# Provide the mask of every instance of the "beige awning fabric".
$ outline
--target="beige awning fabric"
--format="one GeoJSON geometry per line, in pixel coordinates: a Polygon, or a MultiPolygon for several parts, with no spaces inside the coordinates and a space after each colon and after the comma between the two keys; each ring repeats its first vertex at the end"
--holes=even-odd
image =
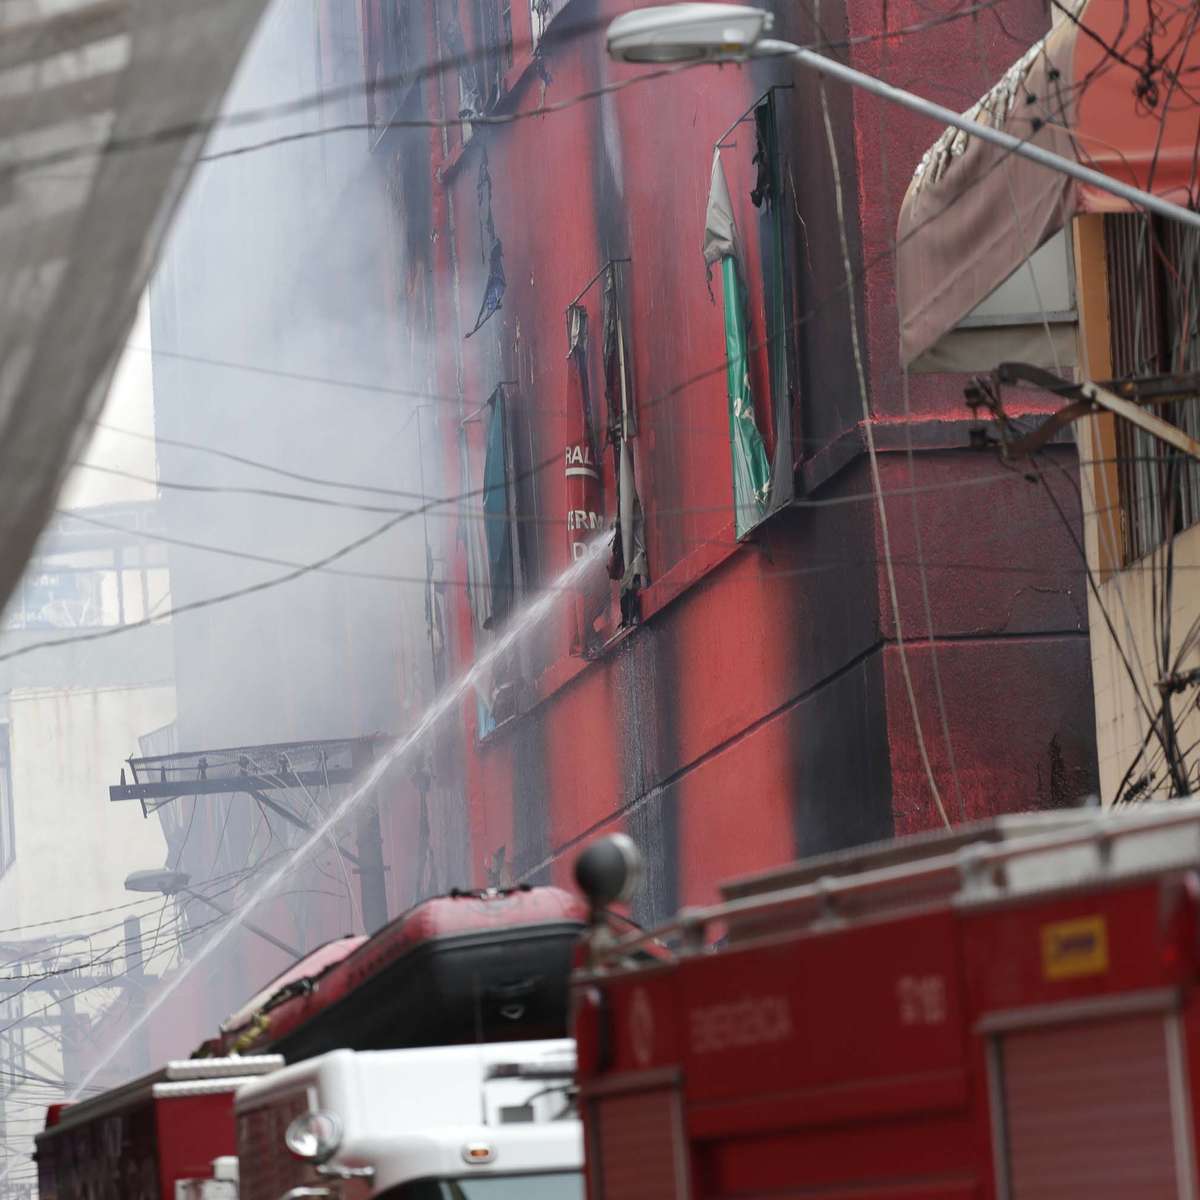
{"type": "MultiPolygon", "coordinates": [[[[1106,0],[1089,0],[1019,59],[967,115],[1128,183],[1185,205],[1196,196],[1198,118],[1194,93],[1200,63],[1200,8],[1158,0],[1133,8],[1106,0]],[[1151,40],[1166,60],[1151,73],[1145,74],[1147,23],[1153,17],[1151,40]]],[[[963,369],[963,355],[943,339],[1079,212],[1124,211],[1125,201],[950,127],[933,145],[918,164],[901,209],[897,234],[897,284],[902,362],[909,367],[941,363],[941,369],[963,369]]],[[[1029,342],[1038,336],[1037,327],[1013,328],[1010,339],[1029,342]]]]}
{"type": "Polygon", "coordinates": [[[10,0],[0,5],[0,389],[0,604],[7,598],[53,505],[65,471],[89,434],[170,219],[220,100],[267,0],[10,0]]]}

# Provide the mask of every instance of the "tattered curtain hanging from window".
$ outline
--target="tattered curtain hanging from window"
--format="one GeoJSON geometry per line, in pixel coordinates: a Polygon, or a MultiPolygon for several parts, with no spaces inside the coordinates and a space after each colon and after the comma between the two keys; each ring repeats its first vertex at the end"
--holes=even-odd
{"type": "Polygon", "coordinates": [[[488,274],[480,307],[474,326],[464,337],[470,338],[501,308],[506,286],[506,279],[503,264],[502,244],[496,233],[492,210],[492,186],[486,149],[481,154],[479,175],[477,183],[477,199],[479,207],[481,255],[488,266],[488,274]]]}
{"type": "Polygon", "coordinates": [[[756,421],[750,375],[747,310],[748,300],[733,207],[718,148],[714,151],[705,226],[703,253],[711,284],[712,267],[721,265],[727,369],[727,380],[736,534],[741,537],[767,514],[771,490],[771,468],[765,444],[756,421]]]}
{"type": "Polygon", "coordinates": [[[485,406],[484,417],[486,424],[486,452],[484,468],[483,513],[486,536],[490,593],[490,610],[484,621],[484,628],[492,629],[501,624],[513,606],[516,572],[515,509],[512,492],[513,480],[512,459],[507,427],[508,415],[504,388],[500,387],[494,392],[485,406]]]}
{"type": "MultiPolygon", "coordinates": [[[[466,546],[468,573],[468,594],[476,631],[477,644],[487,644],[489,633],[499,630],[517,603],[523,582],[522,549],[518,535],[518,480],[511,433],[512,414],[508,386],[500,384],[480,409],[464,421],[459,432],[462,477],[476,482],[465,505],[464,518],[459,524],[459,538],[466,546]]],[[[509,667],[504,662],[479,673],[475,687],[477,703],[477,736],[486,737],[502,719],[500,693],[509,667]]]]}

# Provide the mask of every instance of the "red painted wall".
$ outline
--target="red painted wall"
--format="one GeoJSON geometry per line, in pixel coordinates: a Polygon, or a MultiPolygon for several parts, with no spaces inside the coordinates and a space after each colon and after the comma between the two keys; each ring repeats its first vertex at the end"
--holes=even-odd
{"type": "MultiPolygon", "coordinates": [[[[818,83],[784,66],[689,70],[564,105],[640,73],[606,61],[600,30],[619,5],[572,0],[552,20],[539,71],[528,57],[529,10],[513,5],[514,55],[497,115],[564,103],[562,110],[476,129],[465,147],[460,130],[437,131],[426,203],[400,206],[398,222],[429,222],[438,387],[461,394],[461,416],[470,417],[501,381],[512,381],[534,474],[528,520],[533,583],[549,583],[568,561],[560,451],[568,437],[565,307],[609,258],[627,258],[629,333],[640,432],[635,446],[652,581],[643,596],[644,624],[595,662],[571,658],[565,609],[526,652],[519,714],[480,740],[474,698],[463,705],[461,756],[440,768],[465,797],[472,882],[494,877],[501,850],[505,877],[567,880],[574,849],[597,831],[626,824],[646,846],[652,867],[643,909],[651,915],[712,897],[714,881],[802,854],[927,826],[939,819],[918,748],[903,674],[906,661],[937,788],[952,819],[1075,800],[1093,786],[1094,760],[1084,583],[1069,534],[1040,490],[967,449],[961,377],[914,377],[906,400],[898,364],[894,282],[888,249],[910,172],[939,129],[830,83],[828,98],[840,161],[855,286],[847,291],[818,83]],[[777,94],[797,255],[789,265],[800,291],[797,503],[739,546],[733,533],[721,294],[706,287],[701,247],[713,143],[771,83],[795,85],[777,94]],[[860,322],[900,611],[897,629],[862,435],[862,407],[850,337],[851,296],[860,322]],[[469,340],[487,281],[488,241],[479,167],[486,156],[494,231],[502,243],[507,284],[501,309],[469,340]],[[933,642],[922,587],[918,561],[924,560],[933,642]]],[[[849,43],[854,64],[963,109],[1042,31],[1041,3],[1005,6],[1003,27],[990,11],[934,25],[921,5],[851,3],[824,8],[819,25],[780,5],[777,31],[802,42],[849,43]]],[[[454,590],[454,662],[462,669],[489,640],[476,634],[464,589],[454,590]]],[[[452,118],[460,106],[458,72],[448,68],[422,86],[425,115],[452,118]]],[[[445,421],[442,460],[449,491],[479,489],[478,461],[462,473],[455,422],[445,421]]],[[[1078,529],[1070,451],[1058,449],[1060,495],[1078,529]]],[[[445,533],[452,570],[466,575],[464,517],[445,533]]],[[[444,19],[427,25],[429,57],[449,55],[444,19]]],[[[761,280],[752,268],[753,338],[762,334],[761,280]]],[[[415,195],[421,162],[398,163],[402,191],[415,195]]],[[[731,156],[753,154],[753,125],[736,128],[731,156]]],[[[761,400],[766,388],[761,355],[751,373],[761,400]]],[[[586,296],[598,345],[599,294],[586,296]]],[[[468,46],[475,18],[461,5],[468,46]]],[[[482,427],[464,427],[478,450],[482,427]]],[[[743,187],[742,159],[730,186],[743,187]]]]}

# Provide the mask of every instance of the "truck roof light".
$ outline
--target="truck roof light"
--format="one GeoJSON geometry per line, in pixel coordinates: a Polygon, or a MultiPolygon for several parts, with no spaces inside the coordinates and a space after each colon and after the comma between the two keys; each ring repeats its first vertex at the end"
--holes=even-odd
{"type": "Polygon", "coordinates": [[[612,903],[628,903],[636,893],[644,872],[643,858],[635,843],[626,834],[616,833],[595,841],[577,858],[575,866],[575,879],[594,911],[606,909],[612,903]]]}
{"type": "Polygon", "coordinates": [[[336,1153],[342,1141],[342,1128],[340,1120],[334,1113],[319,1110],[300,1115],[291,1122],[285,1133],[285,1144],[292,1155],[298,1159],[319,1164],[324,1163],[336,1153]]]}
{"type": "Polygon", "coordinates": [[[462,1156],[467,1165],[481,1165],[492,1162],[495,1157],[495,1151],[491,1144],[484,1142],[471,1142],[464,1145],[462,1151],[462,1156]]]}

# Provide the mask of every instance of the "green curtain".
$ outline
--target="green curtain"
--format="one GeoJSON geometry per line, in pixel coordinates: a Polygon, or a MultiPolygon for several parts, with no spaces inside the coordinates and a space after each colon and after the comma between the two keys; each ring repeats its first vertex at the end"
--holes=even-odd
{"type": "Polygon", "coordinates": [[[735,255],[725,255],[722,260],[722,269],[732,467],[736,533],[739,537],[756,525],[766,514],[771,485],[771,469],[765,446],[756,422],[749,372],[746,313],[747,298],[735,255]]]}
{"type": "Polygon", "coordinates": [[[488,405],[488,423],[484,479],[483,510],[489,567],[490,595],[490,615],[484,623],[484,628],[494,628],[503,620],[513,603],[514,568],[507,465],[507,440],[505,434],[505,406],[503,396],[498,393],[488,405]]]}

